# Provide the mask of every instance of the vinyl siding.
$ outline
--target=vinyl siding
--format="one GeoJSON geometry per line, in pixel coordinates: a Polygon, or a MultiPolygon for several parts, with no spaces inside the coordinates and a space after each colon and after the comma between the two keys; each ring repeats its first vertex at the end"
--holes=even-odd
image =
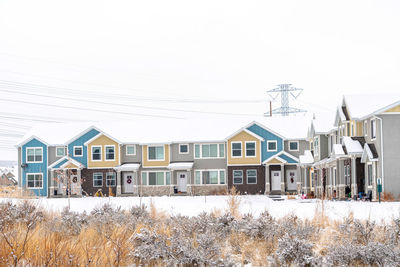
{"type": "Polygon", "coordinates": [[[257,164],[261,164],[261,155],[260,151],[261,147],[261,143],[259,139],[244,131],[243,131],[228,140],[227,156],[228,158],[228,165],[240,165],[257,164]],[[255,141],[256,143],[256,156],[254,157],[246,157],[246,141],[255,141]],[[232,157],[232,142],[241,142],[242,146],[242,156],[237,158],[236,157],[232,157]]]}
{"type": "Polygon", "coordinates": [[[148,145],[143,145],[142,148],[142,163],[143,167],[165,167],[169,165],[170,161],[170,145],[166,144],[164,146],[164,160],[158,161],[149,161],[148,158],[148,145]]]}
{"type": "Polygon", "coordinates": [[[119,144],[115,141],[108,137],[104,135],[100,135],[100,136],[93,140],[87,145],[88,153],[88,168],[110,168],[118,166],[120,161],[119,162],[120,151],[119,144]],[[91,153],[93,145],[94,146],[101,146],[102,155],[101,156],[101,160],[99,161],[93,161],[92,158],[91,153]],[[114,146],[114,160],[106,160],[106,146],[114,146]]]}
{"type": "Polygon", "coordinates": [[[87,167],[87,160],[88,155],[87,148],[84,144],[86,142],[98,134],[100,132],[94,129],[93,129],[88,132],[84,134],[70,143],[68,145],[68,155],[74,159],[81,163],[86,167],[87,167]],[[74,157],[73,154],[73,147],[75,146],[82,146],[83,148],[83,156],[81,157],[74,157]]]}

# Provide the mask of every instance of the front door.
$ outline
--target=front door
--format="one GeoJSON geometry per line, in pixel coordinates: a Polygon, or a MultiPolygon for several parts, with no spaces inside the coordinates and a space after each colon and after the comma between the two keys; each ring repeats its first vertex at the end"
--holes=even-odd
{"type": "Polygon", "coordinates": [[[286,178],[287,190],[290,191],[296,191],[297,189],[297,174],[295,170],[287,170],[286,173],[286,178]]]}
{"type": "Polygon", "coordinates": [[[70,180],[71,188],[71,195],[80,195],[81,193],[81,186],[80,182],[78,178],[78,175],[74,174],[73,173],[70,177],[71,181],[70,180]]]}
{"type": "Polygon", "coordinates": [[[271,191],[281,191],[281,171],[271,171],[271,191]]]}
{"type": "Polygon", "coordinates": [[[187,192],[187,173],[181,172],[179,173],[177,173],[178,179],[178,191],[181,192],[187,192]]]}
{"type": "Polygon", "coordinates": [[[132,172],[123,172],[123,193],[133,193],[134,189],[134,185],[136,184],[134,177],[134,173],[132,172]]]}

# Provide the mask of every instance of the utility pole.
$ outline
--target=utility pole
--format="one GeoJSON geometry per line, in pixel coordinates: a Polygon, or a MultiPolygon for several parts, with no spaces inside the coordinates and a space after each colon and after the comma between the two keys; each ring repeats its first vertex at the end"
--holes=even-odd
{"type": "Polygon", "coordinates": [[[270,90],[267,91],[268,94],[274,101],[280,94],[281,98],[281,107],[272,110],[270,101],[270,112],[268,112],[264,113],[264,116],[271,116],[274,114],[278,114],[284,116],[289,116],[290,114],[301,113],[306,112],[306,110],[290,107],[289,102],[290,97],[293,97],[295,99],[302,93],[303,89],[299,88],[291,87],[291,84],[279,84],[277,88],[270,90]]]}

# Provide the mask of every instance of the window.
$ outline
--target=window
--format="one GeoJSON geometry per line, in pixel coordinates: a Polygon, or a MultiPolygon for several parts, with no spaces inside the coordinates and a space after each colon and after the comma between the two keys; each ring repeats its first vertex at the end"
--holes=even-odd
{"type": "Polygon", "coordinates": [[[257,184],[257,170],[247,170],[246,172],[247,180],[247,184],[257,184]]]}
{"type": "Polygon", "coordinates": [[[189,152],[189,145],[187,144],[180,144],[179,147],[179,154],[188,154],[189,152]]]}
{"type": "Polygon", "coordinates": [[[240,142],[233,142],[231,143],[232,149],[232,157],[241,157],[242,155],[242,143],[240,142]]]}
{"type": "Polygon", "coordinates": [[[115,160],[115,146],[113,145],[111,146],[105,146],[105,156],[106,156],[105,160],[107,161],[111,161],[115,160]]]}
{"type": "Polygon", "coordinates": [[[289,141],[289,151],[298,151],[299,149],[299,142],[297,141],[289,141]]]}
{"type": "Polygon", "coordinates": [[[149,177],[148,185],[165,185],[164,180],[164,176],[165,172],[148,172],[148,179],[149,177]]]}
{"type": "Polygon", "coordinates": [[[41,173],[32,174],[34,173],[28,173],[27,176],[27,188],[29,188],[38,189],[43,188],[43,174],[41,173]]]}
{"type": "Polygon", "coordinates": [[[148,160],[164,160],[164,146],[149,146],[148,149],[148,160]]]}
{"type": "Polygon", "coordinates": [[[147,173],[146,172],[142,172],[142,185],[147,185],[147,173]]]}
{"type": "Polygon", "coordinates": [[[223,144],[195,144],[195,158],[223,158],[225,155],[224,151],[225,149],[225,145],[223,144]]]}
{"type": "Polygon", "coordinates": [[[165,174],[166,176],[166,185],[170,185],[171,183],[171,173],[170,172],[166,172],[165,174]]]}
{"type": "Polygon", "coordinates": [[[317,135],[314,139],[314,152],[317,157],[319,153],[319,138],[317,135]]]}
{"type": "Polygon", "coordinates": [[[367,136],[368,132],[367,134],[367,121],[364,121],[363,128],[364,136],[367,136]]]}
{"type": "Polygon", "coordinates": [[[374,120],[371,120],[371,139],[375,139],[376,137],[376,120],[372,119],[374,120]]]}
{"type": "Polygon", "coordinates": [[[93,186],[96,187],[102,187],[103,185],[103,173],[93,173],[93,186]]]}
{"type": "Polygon", "coordinates": [[[27,163],[39,163],[43,161],[43,148],[39,147],[40,148],[28,148],[26,149],[27,155],[27,163]]]}
{"type": "Polygon", "coordinates": [[[337,183],[337,171],[335,167],[333,170],[334,174],[333,175],[333,185],[335,185],[336,187],[337,183]]]}
{"type": "Polygon", "coordinates": [[[116,176],[114,172],[110,172],[106,174],[106,183],[107,187],[115,187],[116,185],[116,176]]]}
{"type": "Polygon", "coordinates": [[[61,157],[65,156],[65,148],[63,147],[56,147],[56,157],[61,157]]]}
{"type": "Polygon", "coordinates": [[[246,157],[256,157],[256,142],[246,142],[246,157]]]}
{"type": "Polygon", "coordinates": [[[74,146],[73,149],[73,156],[76,157],[82,157],[83,155],[83,147],[81,146],[74,146]]]}
{"type": "Polygon", "coordinates": [[[243,184],[243,171],[241,170],[233,170],[233,184],[243,184]]]}
{"type": "Polygon", "coordinates": [[[368,186],[372,186],[372,179],[373,181],[372,174],[373,174],[372,169],[372,164],[368,164],[367,167],[368,182],[368,186]]]}
{"type": "Polygon", "coordinates": [[[92,150],[92,160],[95,161],[101,161],[102,157],[101,148],[101,146],[93,146],[91,150],[92,150]]]}
{"type": "Polygon", "coordinates": [[[136,155],[136,146],[134,145],[127,145],[126,148],[126,154],[127,156],[132,155],[136,155]]]}
{"type": "Polygon", "coordinates": [[[209,184],[213,185],[220,184],[225,184],[225,170],[196,170],[195,173],[195,184],[201,184],[205,185],[209,184]]]}
{"type": "Polygon", "coordinates": [[[275,140],[271,141],[267,141],[267,151],[272,152],[277,151],[277,141],[275,140]]]}

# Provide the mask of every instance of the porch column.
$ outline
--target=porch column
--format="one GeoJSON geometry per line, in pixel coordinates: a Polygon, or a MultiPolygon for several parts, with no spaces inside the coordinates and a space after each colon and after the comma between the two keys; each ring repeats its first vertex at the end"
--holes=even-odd
{"type": "Polygon", "coordinates": [[[121,194],[121,171],[119,170],[117,170],[116,185],[116,196],[120,196],[121,194]]]}
{"type": "Polygon", "coordinates": [[[297,171],[297,193],[300,194],[301,194],[302,188],[301,170],[300,166],[298,164],[296,169],[297,171]]]}
{"type": "Polygon", "coordinates": [[[80,195],[81,197],[82,195],[82,184],[81,180],[82,182],[81,177],[81,169],[77,169],[78,182],[80,183],[80,193],[79,191],[80,195]]]}
{"type": "Polygon", "coordinates": [[[353,197],[358,194],[357,190],[356,171],[357,173],[356,166],[356,159],[357,158],[353,157],[351,159],[351,189],[352,197],[353,197]]]}
{"type": "Polygon", "coordinates": [[[282,164],[280,165],[281,169],[281,191],[283,194],[286,190],[285,189],[285,181],[284,168],[284,164],[282,164]]]}
{"type": "Polygon", "coordinates": [[[54,179],[54,170],[50,169],[50,181],[49,186],[50,184],[49,189],[50,190],[49,195],[50,197],[54,196],[55,183],[53,182],[55,182],[54,179]]]}
{"type": "Polygon", "coordinates": [[[270,170],[269,165],[265,165],[265,184],[266,182],[265,187],[265,194],[268,194],[270,191],[270,170]]]}

